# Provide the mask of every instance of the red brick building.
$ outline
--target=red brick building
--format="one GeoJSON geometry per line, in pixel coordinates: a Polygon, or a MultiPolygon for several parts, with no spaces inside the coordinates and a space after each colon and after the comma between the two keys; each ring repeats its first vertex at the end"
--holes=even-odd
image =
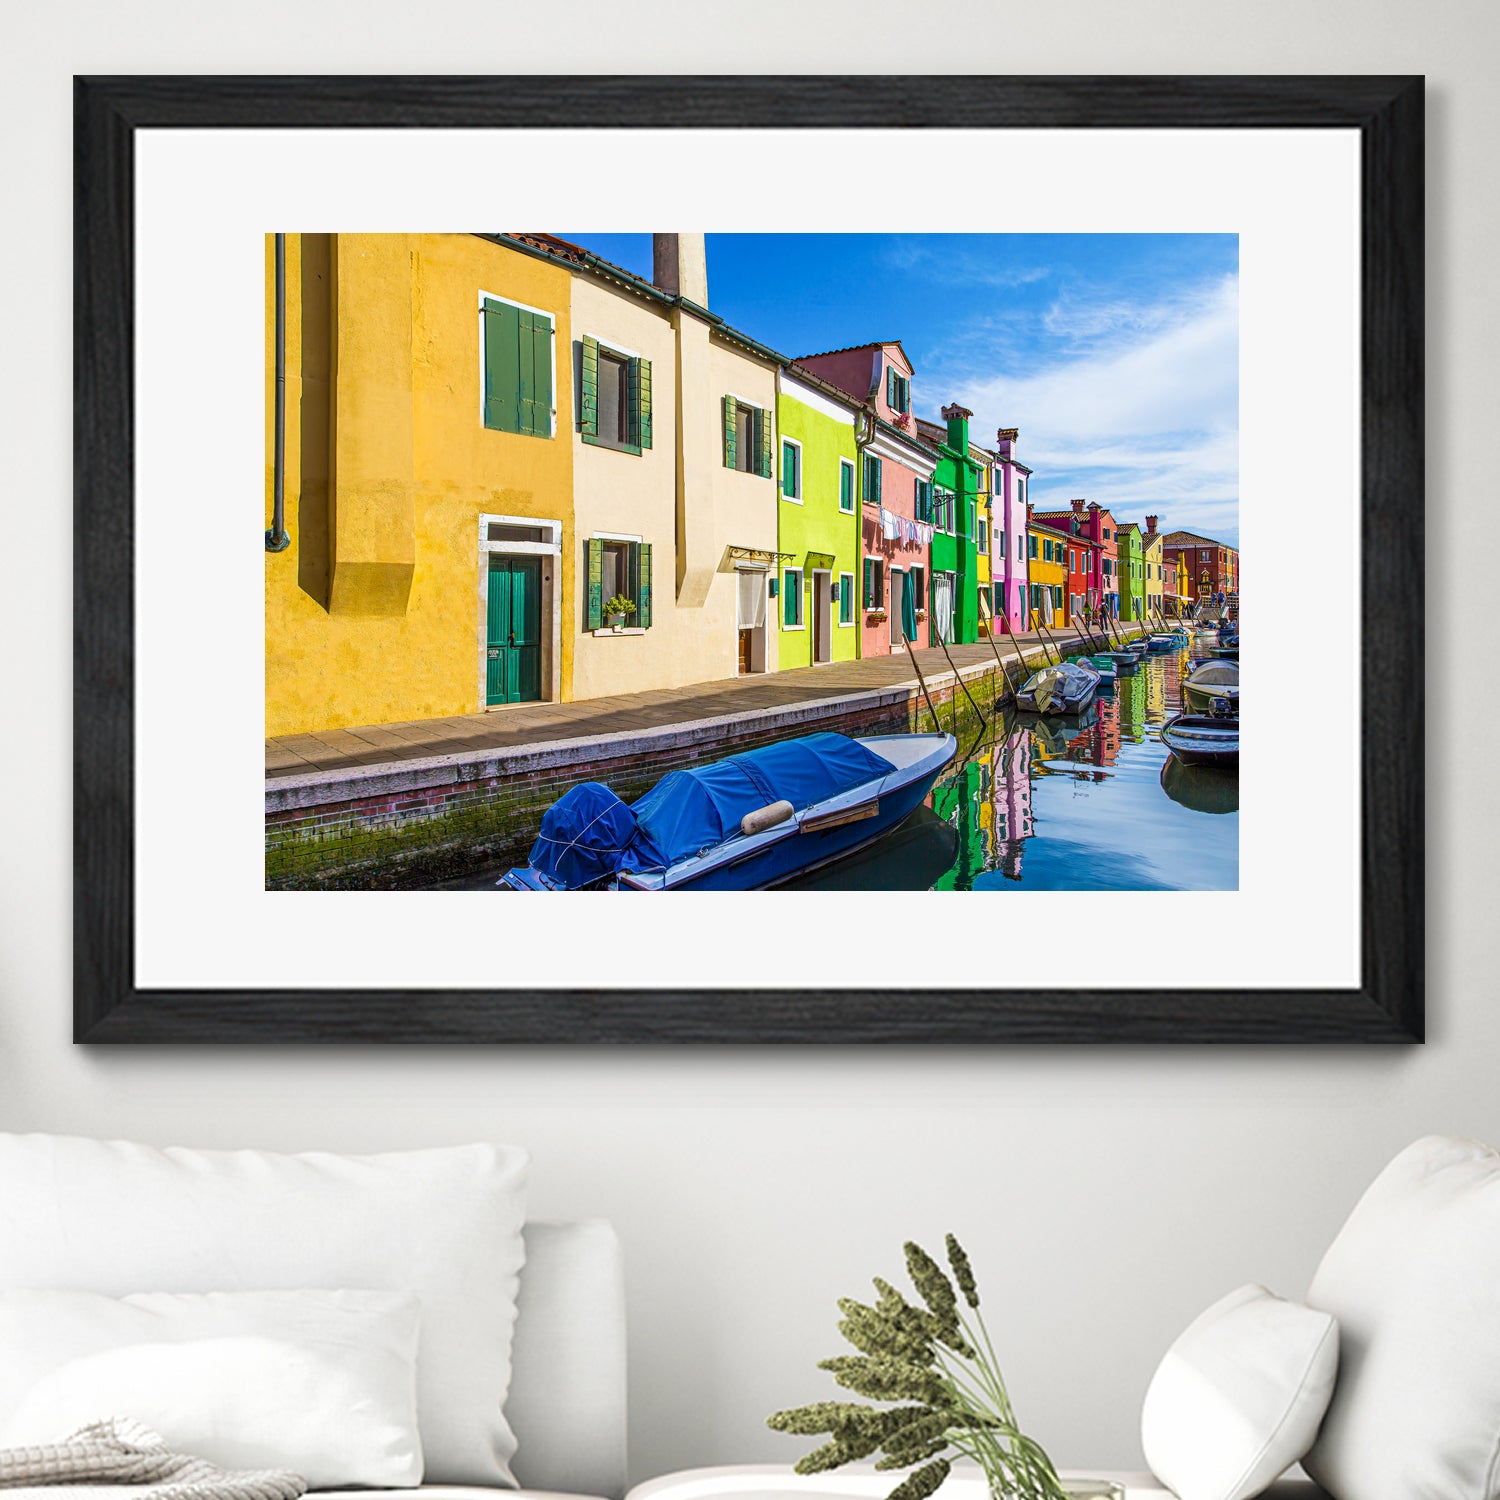
{"type": "Polygon", "coordinates": [[[1221,541],[1188,531],[1180,530],[1167,533],[1163,540],[1163,556],[1168,569],[1174,569],[1179,555],[1185,561],[1191,599],[1200,605],[1225,604],[1238,597],[1240,586],[1238,550],[1221,541]]]}

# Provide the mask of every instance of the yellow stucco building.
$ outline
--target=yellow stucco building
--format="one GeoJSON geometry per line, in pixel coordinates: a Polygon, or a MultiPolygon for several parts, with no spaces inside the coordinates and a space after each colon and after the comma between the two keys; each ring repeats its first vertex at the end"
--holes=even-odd
{"type": "MultiPolygon", "coordinates": [[[[266,734],[274,735],[476,712],[507,689],[560,700],[572,695],[572,638],[561,628],[563,605],[572,593],[572,560],[560,543],[572,530],[572,392],[554,376],[558,353],[570,340],[571,277],[561,268],[471,235],[285,235],[284,441],[282,465],[287,547],[266,552],[265,637],[266,734]],[[489,595],[503,592],[518,605],[499,649],[489,644],[501,627],[489,595]],[[510,374],[526,365],[507,410],[498,384],[508,343],[510,374]]],[[[275,236],[267,238],[267,413],[274,410],[276,377],[275,236]]],[[[272,420],[267,420],[267,524],[270,528],[277,466],[272,420]]]]}

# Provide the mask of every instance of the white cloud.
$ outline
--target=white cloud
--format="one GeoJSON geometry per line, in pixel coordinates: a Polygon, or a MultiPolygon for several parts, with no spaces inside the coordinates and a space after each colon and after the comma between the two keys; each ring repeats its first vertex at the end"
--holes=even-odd
{"type": "Polygon", "coordinates": [[[1008,349],[1003,370],[978,373],[972,349],[962,371],[951,370],[943,388],[975,412],[975,438],[988,443],[999,425],[1021,429],[1019,457],[1035,470],[1034,486],[1039,503],[1062,505],[1075,494],[1095,500],[1130,520],[1155,511],[1165,526],[1210,530],[1232,541],[1238,534],[1238,278],[1229,276],[1152,304],[1058,299],[1042,317],[1047,336],[1026,359],[1008,349]]]}

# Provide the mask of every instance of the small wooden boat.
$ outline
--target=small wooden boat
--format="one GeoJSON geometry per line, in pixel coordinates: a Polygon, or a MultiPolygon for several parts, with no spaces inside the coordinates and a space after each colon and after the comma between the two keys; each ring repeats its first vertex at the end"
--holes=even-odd
{"type": "Polygon", "coordinates": [[[1210,658],[1196,663],[1188,677],[1181,682],[1181,693],[1185,709],[1191,712],[1205,714],[1215,712],[1216,702],[1224,704],[1223,712],[1238,713],[1239,671],[1237,661],[1210,658]]]}
{"type": "Polygon", "coordinates": [[[1217,659],[1238,662],[1239,647],[1237,640],[1231,645],[1218,645],[1210,648],[1210,655],[1217,659]]]}
{"type": "Polygon", "coordinates": [[[1090,666],[1099,674],[1101,685],[1113,686],[1117,675],[1117,669],[1112,655],[1108,653],[1094,653],[1094,654],[1073,659],[1077,665],[1090,666]]]}
{"type": "Polygon", "coordinates": [[[1138,657],[1145,654],[1149,647],[1149,637],[1143,636],[1134,638],[1126,643],[1126,650],[1138,657]]]}
{"type": "Polygon", "coordinates": [[[1237,718],[1187,714],[1180,714],[1166,722],[1161,731],[1161,738],[1173,755],[1187,765],[1237,770],[1239,749],[1239,723],[1237,718]]]}
{"type": "Polygon", "coordinates": [[[527,866],[509,871],[498,884],[516,891],[618,890],[649,891],[680,889],[747,891],[778,885],[842,858],[896,828],[924,799],[957,750],[955,737],[944,733],[874,736],[857,739],[824,732],[778,742],[701,766],[671,772],[630,806],[607,787],[590,781],[573,787],[546,811],[527,866]]]}
{"type": "Polygon", "coordinates": [[[1178,650],[1182,642],[1173,634],[1152,634],[1147,641],[1147,650],[1154,654],[1164,654],[1178,650]]]}
{"type": "Polygon", "coordinates": [[[1048,714],[1077,714],[1087,708],[1095,698],[1101,681],[1100,675],[1091,663],[1064,662],[1057,665],[1044,667],[1032,675],[1017,692],[1016,704],[1022,711],[1048,714]]]}

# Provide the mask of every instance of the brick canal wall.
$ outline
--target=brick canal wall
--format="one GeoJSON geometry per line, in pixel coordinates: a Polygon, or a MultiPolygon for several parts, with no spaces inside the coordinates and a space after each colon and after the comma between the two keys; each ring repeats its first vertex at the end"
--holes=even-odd
{"type": "MultiPolygon", "coordinates": [[[[267,781],[265,797],[265,885],[275,889],[404,889],[462,876],[503,860],[523,863],[545,811],[568,787],[585,780],[605,781],[627,802],[642,794],[668,772],[798,734],[828,729],[851,735],[931,729],[933,723],[919,688],[902,686],[650,730],[506,748],[474,755],[401,762],[267,781]]],[[[927,680],[943,729],[973,716],[956,675],[948,671],[927,680]]],[[[996,664],[965,666],[959,674],[984,711],[1007,699],[996,664]]]]}

